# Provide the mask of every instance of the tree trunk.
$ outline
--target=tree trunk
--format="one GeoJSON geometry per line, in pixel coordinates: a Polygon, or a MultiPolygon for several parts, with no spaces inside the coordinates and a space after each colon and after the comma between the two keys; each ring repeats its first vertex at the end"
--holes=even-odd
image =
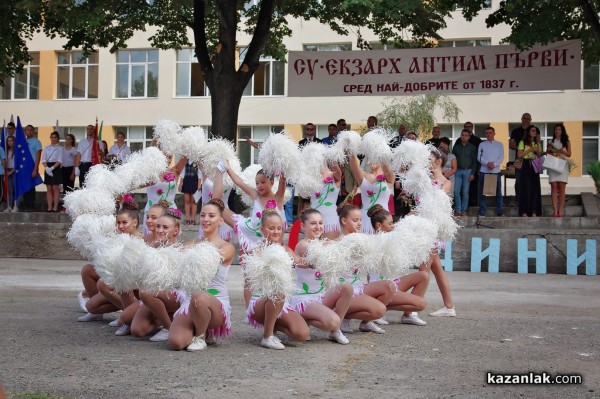
{"type": "Polygon", "coordinates": [[[590,26],[595,37],[598,45],[600,45],[600,21],[598,17],[598,14],[589,0],[579,0],[580,5],[583,11],[585,19],[590,26]]]}
{"type": "Polygon", "coordinates": [[[212,119],[211,134],[214,136],[219,136],[227,139],[231,141],[236,145],[237,135],[237,126],[239,107],[243,91],[243,87],[240,91],[237,81],[232,77],[227,77],[219,76],[214,88],[211,92],[211,103],[212,119]]]}

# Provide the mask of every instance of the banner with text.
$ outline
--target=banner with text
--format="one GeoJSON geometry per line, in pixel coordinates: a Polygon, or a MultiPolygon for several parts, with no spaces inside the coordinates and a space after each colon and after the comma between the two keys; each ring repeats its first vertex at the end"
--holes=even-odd
{"type": "Polygon", "coordinates": [[[581,42],[577,40],[552,43],[548,45],[537,45],[526,51],[518,51],[513,45],[416,49],[329,52],[289,51],[288,70],[288,97],[346,96],[367,95],[385,96],[392,95],[417,95],[431,93],[472,93],[580,89],[581,57],[581,42]]]}

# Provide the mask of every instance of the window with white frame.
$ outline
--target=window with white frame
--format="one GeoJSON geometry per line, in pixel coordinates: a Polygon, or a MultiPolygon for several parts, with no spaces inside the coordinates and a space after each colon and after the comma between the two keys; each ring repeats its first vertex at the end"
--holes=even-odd
{"type": "Polygon", "coordinates": [[[90,53],[89,57],[85,57],[81,51],[72,51],[70,52],[58,52],[57,79],[57,99],[93,99],[98,98],[98,52],[90,53]]]}
{"type": "Polygon", "coordinates": [[[40,56],[38,52],[32,52],[30,55],[32,59],[24,67],[23,71],[15,76],[6,78],[3,81],[3,85],[0,85],[0,100],[37,100],[39,97],[39,73],[40,56]]]}
{"type": "MultiPolygon", "coordinates": [[[[285,64],[270,57],[266,56],[261,56],[259,62],[259,66],[244,91],[243,96],[271,96],[284,95],[285,69],[285,64]]],[[[239,47],[239,64],[243,64],[247,51],[247,47],[239,47]]]]}
{"type": "Polygon", "coordinates": [[[118,50],[116,57],[117,61],[116,66],[116,98],[145,98],[158,96],[158,50],[118,50]]]}
{"type": "Polygon", "coordinates": [[[439,47],[462,47],[485,46],[491,46],[491,38],[480,38],[478,39],[474,39],[452,40],[442,40],[438,42],[439,47]]]}
{"type": "Polygon", "coordinates": [[[600,90],[600,63],[584,68],[583,79],[583,90],[600,90]]]}
{"type": "MultiPolygon", "coordinates": [[[[464,123],[462,124],[438,124],[441,130],[441,137],[448,137],[451,141],[453,146],[460,137],[461,132],[464,127],[464,123]]],[[[473,123],[473,131],[475,135],[485,141],[485,134],[486,128],[491,125],[488,123],[473,123]]]]}
{"type": "Polygon", "coordinates": [[[304,51],[352,51],[352,43],[330,43],[328,44],[304,44],[303,47],[304,51]]]}
{"type": "Polygon", "coordinates": [[[60,142],[64,142],[66,134],[73,134],[76,140],[75,148],[77,145],[77,143],[86,138],[87,134],[87,127],[83,126],[84,127],[59,127],[58,131],[60,139],[60,142]]]}
{"type": "Polygon", "coordinates": [[[126,139],[126,144],[130,147],[131,152],[140,151],[150,146],[153,138],[153,126],[116,126],[115,129],[115,137],[117,132],[124,132],[126,139]]]}
{"type": "Polygon", "coordinates": [[[209,91],[204,81],[202,74],[200,65],[196,57],[194,49],[182,49],[177,51],[176,66],[176,97],[188,97],[209,96],[209,91]]]}
{"type": "Polygon", "coordinates": [[[245,138],[250,138],[255,143],[259,145],[268,137],[271,132],[276,133],[281,132],[285,127],[281,125],[272,125],[270,126],[240,126],[238,129],[237,149],[239,158],[242,166],[244,168],[252,164],[258,163],[258,158],[259,150],[250,145],[245,138]]]}
{"type": "Polygon", "coordinates": [[[585,176],[587,165],[591,162],[600,160],[600,122],[583,122],[582,156],[582,172],[585,176]]]}

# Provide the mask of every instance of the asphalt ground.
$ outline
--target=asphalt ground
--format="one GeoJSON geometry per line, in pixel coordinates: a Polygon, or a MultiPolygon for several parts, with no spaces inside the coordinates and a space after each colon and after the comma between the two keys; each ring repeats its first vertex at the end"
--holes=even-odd
{"type": "Polygon", "coordinates": [[[454,318],[433,318],[426,314],[441,307],[441,297],[433,279],[426,296],[428,307],[421,315],[428,324],[422,327],[398,324],[400,314],[389,311],[387,317],[392,323],[383,335],[356,332],[347,335],[352,344],[344,346],[327,341],[326,333],[312,329],[312,340],[306,343],[284,342],[287,348],[280,352],[259,347],[261,332],[243,323],[244,308],[240,267],[232,266],[228,283],[233,309],[233,336],[201,352],[174,352],[164,343],[151,343],[146,339],[113,336],[115,329],[107,325],[117,314],[108,314],[103,322],[78,323],[79,311],[75,295],[81,288],[79,272],[83,262],[33,259],[0,259],[0,378],[9,397],[23,397],[25,392],[49,393],[66,398],[285,398],[289,397],[322,398],[596,398],[600,396],[600,276],[532,275],[451,272],[449,276],[458,315],[454,318]],[[496,385],[488,383],[486,372],[506,374],[525,373],[576,374],[582,377],[582,384],[560,385],[496,385]]]}

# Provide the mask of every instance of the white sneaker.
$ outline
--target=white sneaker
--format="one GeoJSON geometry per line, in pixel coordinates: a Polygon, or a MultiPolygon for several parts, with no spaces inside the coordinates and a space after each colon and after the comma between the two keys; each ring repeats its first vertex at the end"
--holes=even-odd
{"type": "Polygon", "coordinates": [[[118,320],[119,319],[114,319],[116,320],[111,321],[109,324],[110,327],[119,327],[118,320]]]}
{"type": "Polygon", "coordinates": [[[343,345],[349,344],[350,342],[343,334],[341,330],[336,330],[338,331],[330,332],[330,333],[328,337],[329,340],[336,342],[343,345]]]}
{"type": "Polygon", "coordinates": [[[341,332],[346,333],[353,333],[353,330],[351,324],[351,320],[349,319],[343,319],[341,323],[340,330],[341,332]]]}
{"type": "Polygon", "coordinates": [[[403,315],[400,320],[400,323],[405,324],[409,324],[413,325],[422,326],[426,325],[427,323],[418,316],[418,313],[414,312],[412,312],[409,316],[405,316],[403,315]]]}
{"type": "Polygon", "coordinates": [[[366,323],[362,322],[359,326],[359,330],[363,332],[371,332],[380,334],[384,334],[385,330],[379,327],[373,322],[372,321],[366,323]]]}
{"type": "Polygon", "coordinates": [[[378,325],[389,325],[389,322],[384,318],[386,317],[381,317],[383,318],[380,318],[372,321],[378,325]]]}
{"type": "Polygon", "coordinates": [[[129,325],[124,324],[117,329],[115,333],[116,336],[123,336],[130,335],[131,333],[131,329],[129,325]]]}
{"type": "Polygon", "coordinates": [[[185,349],[190,352],[203,350],[207,348],[207,344],[203,338],[204,337],[198,336],[194,336],[189,346],[185,349]]]}
{"type": "Polygon", "coordinates": [[[149,341],[154,342],[164,342],[168,341],[169,331],[168,329],[162,328],[161,330],[149,339],[149,341]]]}
{"type": "Polygon", "coordinates": [[[14,213],[20,212],[19,211],[19,210],[17,206],[13,207],[11,212],[14,213]]]}
{"type": "Polygon", "coordinates": [[[4,213],[8,213],[12,211],[11,207],[7,207],[3,212],[4,213]]]}
{"type": "Polygon", "coordinates": [[[430,313],[429,312],[429,316],[436,317],[454,317],[456,316],[456,312],[454,307],[451,309],[445,308],[447,307],[443,307],[437,311],[430,313]]]}
{"type": "Polygon", "coordinates": [[[78,318],[78,322],[85,322],[98,321],[102,321],[103,319],[103,314],[98,314],[86,313],[86,314],[78,318]]]}
{"type": "Polygon", "coordinates": [[[79,304],[80,309],[85,313],[88,313],[86,306],[86,304],[88,300],[88,298],[83,297],[83,292],[80,291],[77,295],[77,297],[79,304]]]}
{"type": "Polygon", "coordinates": [[[278,350],[282,350],[286,347],[280,342],[278,338],[274,336],[271,336],[267,338],[263,338],[261,342],[261,346],[266,348],[278,350]]]}

